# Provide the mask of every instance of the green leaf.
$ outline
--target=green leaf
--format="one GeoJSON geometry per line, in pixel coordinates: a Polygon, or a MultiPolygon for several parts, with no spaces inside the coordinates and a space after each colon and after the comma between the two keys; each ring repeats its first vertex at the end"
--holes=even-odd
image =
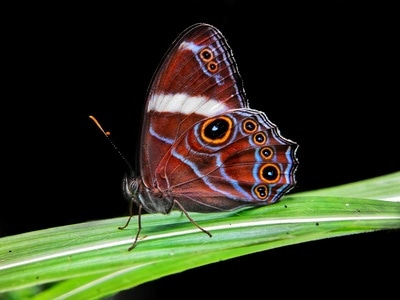
{"type": "Polygon", "coordinates": [[[289,195],[274,205],[228,212],[201,214],[191,212],[190,216],[203,227],[213,234],[211,238],[193,226],[181,212],[174,212],[169,215],[149,214],[142,216],[142,226],[141,239],[133,251],[127,251],[137,230],[137,226],[134,221],[126,230],[117,230],[118,226],[124,225],[126,218],[117,218],[58,227],[0,238],[0,287],[1,299],[26,299],[28,294],[30,299],[98,299],[113,295],[118,292],[164,276],[211,263],[265,250],[314,240],[379,230],[400,228],[400,202],[377,200],[381,199],[400,200],[400,172],[380,177],[333,188],[289,195]]]}

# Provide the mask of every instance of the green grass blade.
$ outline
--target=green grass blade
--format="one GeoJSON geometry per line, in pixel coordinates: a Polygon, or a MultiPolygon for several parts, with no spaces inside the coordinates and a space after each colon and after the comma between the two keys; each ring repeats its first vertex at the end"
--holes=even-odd
{"type": "Polygon", "coordinates": [[[6,237],[0,239],[0,293],[6,296],[13,294],[8,292],[31,287],[44,289],[31,299],[98,299],[164,276],[211,263],[274,248],[320,239],[379,230],[400,228],[400,202],[366,199],[371,194],[378,199],[400,197],[400,172],[393,174],[344,186],[288,196],[272,206],[220,213],[204,214],[191,213],[191,217],[213,234],[212,238],[199,231],[180,212],[174,212],[167,216],[156,214],[143,215],[143,223],[142,239],[134,250],[127,252],[128,248],[136,231],[135,222],[126,230],[116,230],[125,222],[127,218],[117,218],[53,228],[6,237]]]}
{"type": "Polygon", "coordinates": [[[361,181],[328,188],[321,189],[305,192],[294,194],[297,196],[321,196],[350,197],[372,199],[377,199],[395,201],[400,201],[400,172],[393,173],[378,177],[361,181]]]}

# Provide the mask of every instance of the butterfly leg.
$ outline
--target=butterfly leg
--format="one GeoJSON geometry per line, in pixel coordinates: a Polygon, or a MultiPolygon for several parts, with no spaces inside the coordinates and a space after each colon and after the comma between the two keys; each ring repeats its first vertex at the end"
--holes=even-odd
{"type": "Polygon", "coordinates": [[[136,247],[137,241],[139,237],[139,235],[142,229],[141,220],[142,210],[143,206],[141,205],[139,205],[138,210],[138,228],[137,233],[135,237],[134,242],[132,244],[128,249],[128,251],[130,251],[136,247]]]}
{"type": "Polygon", "coordinates": [[[176,200],[174,200],[174,204],[182,211],[189,220],[192,224],[193,224],[199,229],[205,233],[210,237],[212,237],[212,234],[208,231],[203,228],[199,225],[190,217],[188,213],[182,205],[176,200]]]}
{"type": "MultiPolygon", "coordinates": [[[[128,251],[130,251],[135,248],[140,233],[142,228],[141,221],[141,215],[143,206],[141,205],[139,205],[138,210],[138,230],[133,243],[132,244],[128,249],[128,251]]],[[[122,230],[126,228],[129,224],[133,216],[133,201],[131,201],[129,208],[130,214],[128,219],[125,225],[123,226],[118,227],[118,229],[122,230]]]]}
{"type": "Polygon", "coordinates": [[[118,229],[122,230],[126,228],[129,224],[131,219],[133,216],[133,201],[130,201],[129,210],[129,217],[125,225],[123,226],[118,227],[118,229]]]}

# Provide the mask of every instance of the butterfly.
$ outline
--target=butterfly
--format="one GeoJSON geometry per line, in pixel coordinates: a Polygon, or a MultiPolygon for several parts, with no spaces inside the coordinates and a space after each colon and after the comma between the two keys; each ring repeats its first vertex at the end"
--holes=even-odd
{"type": "Polygon", "coordinates": [[[211,233],[200,226],[191,218],[188,212],[203,212],[229,211],[248,206],[262,206],[277,202],[282,196],[295,186],[295,173],[298,163],[296,156],[298,144],[282,136],[276,125],[269,120],[264,112],[250,108],[232,51],[225,38],[217,28],[209,24],[199,23],[191,26],[181,33],[169,49],[154,75],[149,89],[144,111],[139,156],[139,173],[126,176],[123,180],[123,191],[125,196],[131,203],[131,214],[125,226],[119,228],[127,227],[132,216],[132,204],[138,205],[138,231],[130,250],[135,247],[142,227],[140,217],[143,209],[148,212],[166,214],[175,209],[182,211],[193,224],[211,237],[211,233]]]}

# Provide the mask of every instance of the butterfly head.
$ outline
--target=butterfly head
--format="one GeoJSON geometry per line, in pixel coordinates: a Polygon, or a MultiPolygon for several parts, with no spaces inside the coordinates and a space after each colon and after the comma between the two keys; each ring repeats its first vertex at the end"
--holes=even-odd
{"type": "Polygon", "coordinates": [[[131,201],[137,205],[143,207],[147,212],[154,213],[161,213],[166,214],[170,212],[173,206],[174,202],[173,196],[171,190],[161,191],[156,187],[146,187],[142,180],[140,176],[132,176],[126,175],[123,179],[122,186],[124,197],[129,201],[131,201]]]}
{"type": "Polygon", "coordinates": [[[125,175],[122,182],[122,189],[124,196],[127,200],[130,200],[135,202],[134,199],[137,199],[137,196],[139,188],[139,182],[135,177],[127,175],[125,175]]]}

